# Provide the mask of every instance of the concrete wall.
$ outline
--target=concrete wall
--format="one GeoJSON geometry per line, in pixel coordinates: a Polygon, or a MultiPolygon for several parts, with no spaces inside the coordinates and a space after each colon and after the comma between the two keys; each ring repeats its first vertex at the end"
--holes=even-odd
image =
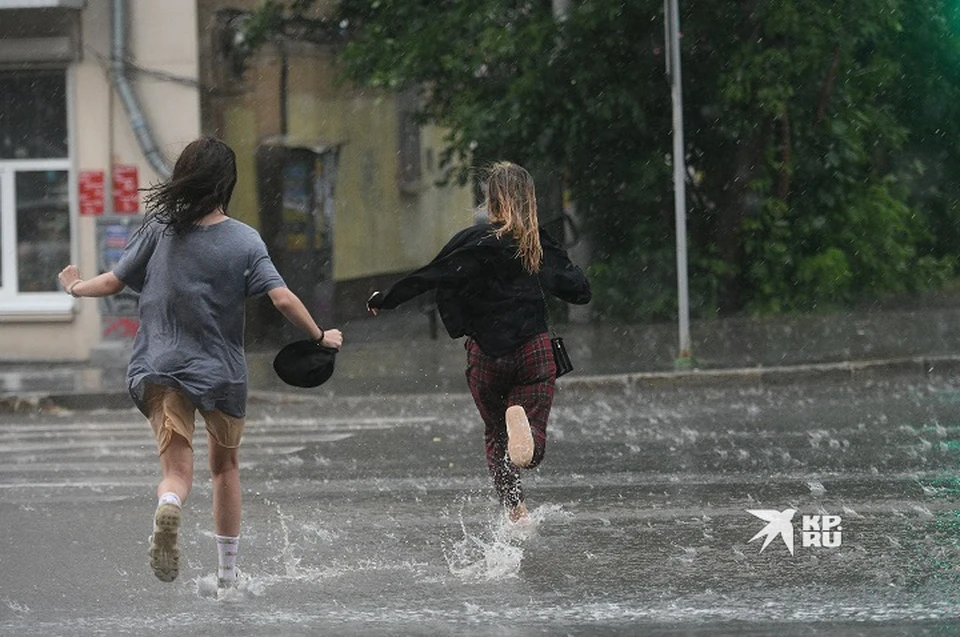
{"type": "MultiPolygon", "coordinates": [[[[286,47],[288,63],[287,105],[287,139],[308,144],[319,142],[340,147],[335,209],[333,277],[339,282],[410,270],[428,261],[453,233],[472,222],[472,194],[469,188],[435,186],[441,176],[432,158],[442,152],[442,132],[428,126],[421,133],[421,164],[423,168],[419,188],[407,193],[398,184],[399,109],[394,94],[363,89],[337,81],[332,48],[289,42],[286,47]]],[[[259,221],[254,158],[259,144],[281,133],[281,56],[278,47],[267,43],[249,63],[244,76],[231,78],[221,70],[227,63],[217,51],[216,12],[226,10],[249,11],[259,3],[254,0],[200,0],[200,42],[211,50],[203,56],[204,76],[219,84],[220,94],[209,94],[204,108],[206,129],[227,139],[238,153],[240,180],[231,205],[232,214],[256,227],[259,221]]],[[[318,14],[329,9],[330,1],[317,5],[318,14]]]]}
{"type": "MultiPolygon", "coordinates": [[[[468,189],[453,187],[440,188],[433,184],[441,176],[424,168],[419,190],[413,194],[402,193],[397,180],[398,110],[392,97],[378,92],[335,87],[330,66],[323,61],[298,60],[291,68],[290,109],[290,129],[307,138],[331,140],[341,144],[336,200],[334,275],[337,280],[353,279],[418,267],[430,259],[454,232],[469,224],[472,219],[472,199],[468,189]]],[[[431,128],[422,133],[423,153],[429,148],[436,154],[439,135],[431,128]]]]}

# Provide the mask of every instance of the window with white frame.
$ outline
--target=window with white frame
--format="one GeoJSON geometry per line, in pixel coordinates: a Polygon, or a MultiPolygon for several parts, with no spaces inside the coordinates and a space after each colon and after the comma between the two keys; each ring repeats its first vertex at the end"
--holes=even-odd
{"type": "Polygon", "coordinates": [[[0,315],[33,314],[39,315],[69,311],[72,302],[59,287],[57,274],[71,259],[71,175],[68,138],[67,80],[65,70],[36,70],[0,71],[0,315]]]}

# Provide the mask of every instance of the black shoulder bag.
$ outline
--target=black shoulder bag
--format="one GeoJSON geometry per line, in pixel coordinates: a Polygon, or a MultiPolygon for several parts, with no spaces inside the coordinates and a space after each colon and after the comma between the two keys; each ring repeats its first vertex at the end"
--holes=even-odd
{"type": "Polygon", "coordinates": [[[556,379],[570,372],[574,369],[570,358],[565,347],[562,337],[556,335],[550,323],[548,304],[538,274],[537,279],[544,305],[556,370],[556,379]]]}

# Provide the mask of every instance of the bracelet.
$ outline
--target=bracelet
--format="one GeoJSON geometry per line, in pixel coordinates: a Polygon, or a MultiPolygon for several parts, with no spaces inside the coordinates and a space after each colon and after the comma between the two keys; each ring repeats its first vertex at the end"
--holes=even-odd
{"type": "Polygon", "coordinates": [[[75,298],[80,298],[80,296],[74,292],[74,288],[80,283],[82,282],[82,279],[78,279],[70,285],[67,289],[68,294],[75,298]]]}
{"type": "Polygon", "coordinates": [[[321,345],[325,335],[325,331],[323,328],[319,328],[321,329],[321,336],[317,339],[316,340],[317,345],[321,345]]]}

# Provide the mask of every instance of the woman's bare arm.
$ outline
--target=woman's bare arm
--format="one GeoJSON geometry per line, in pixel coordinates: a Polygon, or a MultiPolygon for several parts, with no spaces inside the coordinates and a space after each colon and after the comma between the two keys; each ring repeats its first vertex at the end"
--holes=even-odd
{"type": "Polygon", "coordinates": [[[286,287],[277,287],[268,292],[269,297],[278,311],[280,311],[289,322],[308,335],[311,339],[319,341],[324,346],[339,350],[342,345],[342,335],[339,329],[321,329],[316,323],[300,299],[286,287]]]}
{"type": "Polygon", "coordinates": [[[88,280],[81,279],[77,265],[68,265],[59,274],[60,283],[66,291],[76,297],[101,297],[113,295],[123,290],[127,286],[112,272],[106,272],[88,280]]]}

